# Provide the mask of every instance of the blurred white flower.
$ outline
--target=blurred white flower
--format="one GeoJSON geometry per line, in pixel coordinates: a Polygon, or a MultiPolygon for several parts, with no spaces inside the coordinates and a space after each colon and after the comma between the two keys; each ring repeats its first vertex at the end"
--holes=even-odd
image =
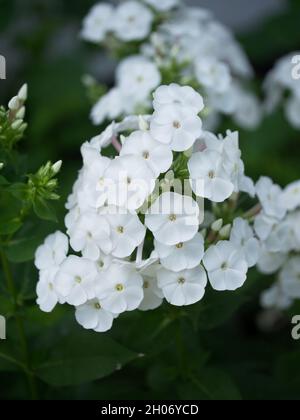
{"type": "Polygon", "coordinates": [[[261,177],[259,181],[257,182],[256,187],[256,192],[264,211],[266,215],[276,218],[279,220],[283,219],[286,213],[285,209],[282,202],[282,189],[277,185],[275,185],[271,179],[267,177],[261,177]]]}
{"type": "Polygon", "coordinates": [[[145,6],[137,1],[131,0],[133,1],[126,1],[119,5],[116,10],[114,16],[114,32],[117,37],[121,40],[126,42],[138,40],[142,40],[147,37],[150,32],[152,25],[153,19],[153,15],[151,11],[145,6]]]}
{"type": "Polygon", "coordinates": [[[275,309],[284,310],[289,308],[292,304],[292,299],[287,296],[283,291],[280,284],[276,283],[269,289],[263,292],[260,299],[261,304],[263,308],[270,309],[275,309]]]}
{"type": "Polygon", "coordinates": [[[236,248],[240,250],[242,257],[247,263],[249,268],[253,267],[257,264],[260,254],[260,245],[259,241],[255,238],[253,230],[247,221],[241,218],[236,218],[233,223],[233,226],[231,231],[230,242],[234,244],[236,248]]]}
{"type": "Polygon", "coordinates": [[[150,94],[161,82],[161,75],[155,63],[142,56],[132,56],[122,61],[118,67],[116,75],[116,78],[118,86],[125,98],[131,96],[136,104],[143,102],[150,94]]]}
{"type": "Polygon", "coordinates": [[[292,211],[297,209],[300,205],[300,181],[296,181],[288,185],[284,190],[282,194],[282,204],[288,211],[292,211]]]}
{"type": "Polygon", "coordinates": [[[181,86],[177,84],[173,83],[174,84],[161,86],[154,92],[154,96],[153,107],[155,111],[158,111],[167,105],[179,105],[185,107],[186,109],[190,109],[191,113],[198,114],[204,109],[204,104],[202,96],[198,93],[192,88],[188,86],[181,86]]]}
{"type": "Polygon", "coordinates": [[[173,8],[177,6],[181,3],[181,0],[162,0],[164,1],[158,0],[144,0],[145,2],[157,10],[157,11],[164,12],[168,11],[173,8]]]}
{"type": "Polygon", "coordinates": [[[105,39],[107,35],[113,28],[112,24],[113,20],[113,8],[110,4],[100,3],[94,6],[84,20],[81,35],[83,39],[96,43],[100,43],[105,39]]]}

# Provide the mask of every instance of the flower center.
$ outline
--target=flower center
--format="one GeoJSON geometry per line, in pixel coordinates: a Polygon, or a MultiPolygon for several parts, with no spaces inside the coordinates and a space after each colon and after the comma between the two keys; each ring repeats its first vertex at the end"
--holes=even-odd
{"type": "Polygon", "coordinates": [[[171,222],[175,222],[177,220],[177,216],[175,214],[171,214],[169,217],[169,219],[171,222]]]}
{"type": "Polygon", "coordinates": [[[181,276],[178,280],[178,284],[181,285],[185,284],[186,283],[186,279],[182,277],[181,276]]]}
{"type": "Polygon", "coordinates": [[[176,245],[177,250],[178,249],[182,249],[184,245],[182,244],[184,243],[180,243],[176,245]]]}
{"type": "Polygon", "coordinates": [[[210,179],[214,179],[215,177],[215,172],[212,170],[211,170],[208,175],[208,176],[210,179]]]}
{"type": "Polygon", "coordinates": [[[148,289],[150,286],[149,282],[148,281],[144,281],[143,289],[144,287],[144,289],[148,289]]]}
{"type": "Polygon", "coordinates": [[[103,260],[100,260],[98,263],[98,265],[101,269],[104,268],[105,264],[103,260]]]}
{"type": "Polygon", "coordinates": [[[149,159],[150,155],[151,154],[147,151],[146,150],[143,154],[143,158],[147,160],[149,159]]]}
{"type": "Polygon", "coordinates": [[[224,271],[226,271],[229,267],[227,262],[225,262],[221,265],[221,269],[224,271]]]}
{"type": "Polygon", "coordinates": [[[132,179],[129,177],[127,177],[127,181],[126,179],[128,185],[130,185],[132,183],[132,179]]]}
{"type": "Polygon", "coordinates": [[[120,226],[117,228],[117,232],[120,234],[124,234],[124,232],[125,230],[123,226],[120,226]]]}
{"type": "Polygon", "coordinates": [[[99,304],[98,302],[94,304],[94,306],[96,310],[100,310],[101,308],[100,302],[99,304]]]}
{"type": "Polygon", "coordinates": [[[121,284],[117,284],[115,287],[116,291],[118,292],[122,292],[124,289],[124,285],[120,283],[121,284]]]}
{"type": "Polygon", "coordinates": [[[80,276],[76,276],[75,278],[75,282],[79,284],[83,283],[82,282],[82,278],[80,276]]]}
{"type": "Polygon", "coordinates": [[[52,291],[54,290],[54,287],[52,283],[49,283],[49,290],[52,291]]]}
{"type": "Polygon", "coordinates": [[[174,121],[173,123],[173,127],[176,129],[180,129],[181,127],[181,123],[178,121],[174,121]]]}

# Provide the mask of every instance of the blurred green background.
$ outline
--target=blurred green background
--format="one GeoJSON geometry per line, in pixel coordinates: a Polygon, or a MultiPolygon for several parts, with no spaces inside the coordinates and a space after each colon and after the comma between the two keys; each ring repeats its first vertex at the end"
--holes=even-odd
{"type": "MultiPolygon", "coordinates": [[[[19,285],[25,288],[29,304],[24,314],[32,359],[37,368],[39,380],[39,397],[45,399],[164,399],[300,399],[300,344],[291,340],[290,316],[280,316],[268,332],[259,328],[260,310],[258,300],[260,292],[272,282],[273,278],[264,278],[255,273],[251,275],[246,287],[234,294],[209,292],[203,303],[184,312],[167,308],[147,314],[134,313],[122,317],[111,332],[103,336],[84,331],[75,323],[72,309],[60,308],[50,315],[43,314],[35,307],[33,298],[37,275],[31,263],[15,268],[19,285]]],[[[0,53],[8,57],[7,81],[0,81],[0,103],[6,103],[26,81],[29,85],[28,115],[29,128],[20,147],[28,156],[28,172],[36,170],[44,161],[62,159],[64,163],[60,178],[60,192],[62,199],[58,205],[59,225],[46,224],[43,235],[63,226],[64,204],[81,165],[80,145],[98,133],[99,129],[92,126],[89,120],[90,105],[81,81],[83,75],[88,72],[97,75],[101,82],[111,84],[111,64],[99,49],[84,44],[78,37],[82,18],[94,3],[90,0],[77,0],[73,2],[65,0],[0,0],[0,53]]],[[[258,130],[251,132],[241,131],[241,143],[248,174],[255,179],[262,175],[268,175],[282,185],[300,178],[300,133],[292,129],[285,120],[282,109],[265,119],[258,130]]],[[[237,35],[252,63],[257,75],[255,87],[261,96],[261,82],[276,60],[286,53],[299,49],[300,41],[300,0],[287,0],[283,11],[266,19],[245,33],[237,35]]],[[[26,381],[11,363],[0,361],[0,399],[28,399],[26,381]]],[[[0,351],[15,355],[18,351],[14,338],[14,325],[8,323],[8,342],[0,342],[0,351]]],[[[235,129],[232,121],[224,121],[223,129],[235,129]]],[[[300,313],[300,307],[295,306],[290,315],[300,313]]],[[[0,296],[0,314],[6,304],[0,296]]]]}

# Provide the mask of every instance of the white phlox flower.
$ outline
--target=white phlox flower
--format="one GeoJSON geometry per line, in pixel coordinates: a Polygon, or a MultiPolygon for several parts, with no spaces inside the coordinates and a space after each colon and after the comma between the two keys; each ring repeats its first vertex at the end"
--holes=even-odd
{"type": "Polygon", "coordinates": [[[165,145],[154,140],[150,133],[146,131],[138,131],[131,134],[125,141],[120,154],[121,156],[130,155],[135,155],[145,160],[145,161],[152,171],[156,179],[161,173],[167,172],[170,168],[172,164],[173,160],[173,154],[169,146],[165,145]]]}
{"type": "Polygon", "coordinates": [[[108,4],[99,3],[94,6],[84,20],[81,35],[83,39],[96,43],[100,43],[105,39],[107,35],[113,28],[112,24],[113,20],[113,7],[108,4]]]}
{"type": "Polygon", "coordinates": [[[155,179],[153,173],[144,158],[132,155],[126,155],[115,158],[111,162],[104,174],[106,181],[103,186],[103,192],[107,198],[107,204],[119,207],[123,207],[129,210],[135,210],[142,206],[146,200],[153,191],[155,187],[155,179]]]}
{"type": "Polygon", "coordinates": [[[257,264],[260,254],[260,244],[258,240],[255,236],[252,228],[247,221],[241,218],[238,218],[234,220],[233,226],[231,231],[230,242],[232,243],[241,251],[243,260],[247,262],[249,268],[254,266],[257,264]]]}
{"type": "Polygon", "coordinates": [[[89,300],[95,298],[95,282],[98,274],[96,264],[90,260],[71,255],[62,263],[55,278],[55,287],[57,291],[65,300],[69,305],[78,306],[84,304],[89,300]]]}
{"type": "Polygon", "coordinates": [[[84,328],[89,330],[93,330],[97,332],[106,332],[112,328],[113,322],[116,316],[110,312],[103,309],[101,303],[98,299],[93,299],[80,306],[76,308],[75,314],[77,322],[84,328]]]}
{"type": "Polygon", "coordinates": [[[149,8],[137,1],[132,0],[124,2],[118,6],[115,12],[114,19],[114,33],[116,37],[123,41],[128,42],[138,40],[142,40],[147,37],[152,27],[153,15],[149,8]]]}
{"type": "Polygon", "coordinates": [[[218,291],[224,291],[226,290],[233,291],[243,286],[247,277],[248,265],[242,253],[238,247],[229,241],[222,241],[215,245],[210,247],[206,252],[204,256],[203,262],[208,274],[209,281],[214,289],[218,291]]]}
{"type": "Polygon", "coordinates": [[[201,300],[204,296],[207,283],[207,278],[206,273],[202,266],[199,266],[191,270],[186,270],[178,272],[174,272],[163,268],[158,271],[158,286],[162,289],[164,296],[169,303],[176,306],[180,306],[191,305],[201,300]]]}
{"type": "Polygon", "coordinates": [[[200,212],[198,204],[189,196],[185,196],[175,193],[163,193],[155,202],[146,213],[145,223],[148,228],[153,234],[156,240],[163,244],[172,246],[180,243],[189,241],[195,236],[199,228],[199,216],[200,212]]]}
{"type": "Polygon", "coordinates": [[[97,283],[97,289],[96,296],[101,302],[101,306],[106,310],[115,314],[120,314],[126,311],[132,311],[138,308],[143,300],[144,295],[143,286],[143,280],[141,275],[137,272],[135,268],[127,264],[113,263],[97,283]]]}
{"type": "Polygon", "coordinates": [[[204,255],[204,240],[203,236],[199,233],[197,233],[192,240],[186,242],[182,242],[172,246],[165,245],[155,240],[155,250],[160,260],[162,266],[166,269],[177,272],[194,268],[200,264],[204,255]]]}
{"type": "Polygon", "coordinates": [[[74,251],[78,252],[82,252],[83,257],[91,260],[96,261],[100,258],[101,252],[107,254],[111,253],[113,246],[110,238],[111,232],[110,225],[103,215],[99,215],[95,210],[94,212],[90,211],[85,213],[82,215],[69,233],[70,237],[70,244],[74,251]]]}

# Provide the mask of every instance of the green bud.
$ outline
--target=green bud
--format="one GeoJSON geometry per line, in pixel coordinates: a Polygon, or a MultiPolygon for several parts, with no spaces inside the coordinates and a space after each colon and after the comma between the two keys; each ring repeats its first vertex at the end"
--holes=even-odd
{"type": "Polygon", "coordinates": [[[219,219],[217,220],[211,225],[211,229],[215,232],[217,233],[222,229],[223,225],[223,219],[219,219]]]}

